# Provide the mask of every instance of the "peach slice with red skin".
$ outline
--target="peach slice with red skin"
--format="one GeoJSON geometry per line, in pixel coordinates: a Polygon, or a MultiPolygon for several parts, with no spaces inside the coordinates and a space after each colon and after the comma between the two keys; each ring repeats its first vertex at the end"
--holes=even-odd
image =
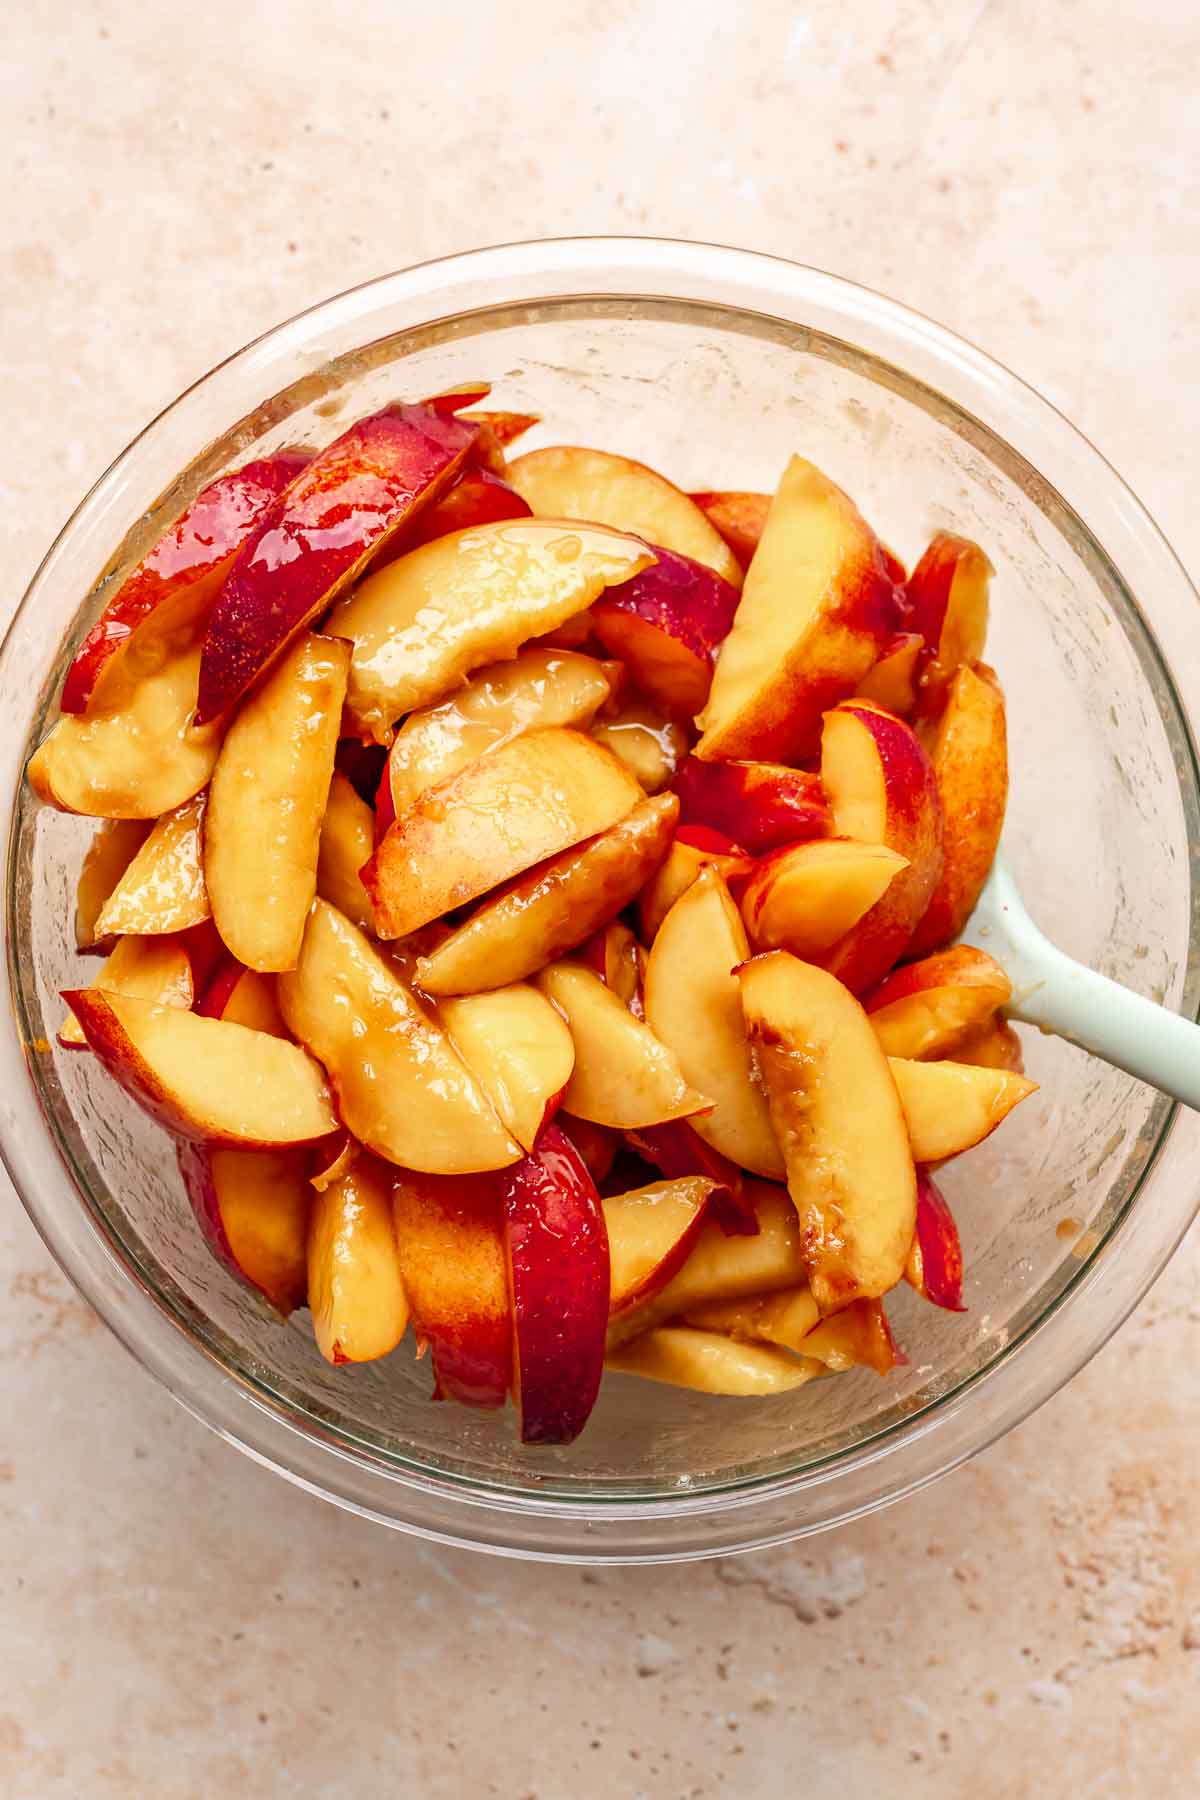
{"type": "Polygon", "coordinates": [[[347,729],[364,738],[390,744],[397,718],[442,700],[478,668],[510,659],[532,638],[546,634],[589,606],[610,585],[625,581],[653,562],[653,552],[639,540],[594,525],[529,518],[509,520],[447,534],[406,553],[365,580],[335,608],[324,626],[329,634],[349,639],[354,646],[347,704],[347,729]]]}
{"type": "Polygon", "coordinates": [[[577,1149],[598,1189],[609,1175],[622,1144],[622,1135],[610,1128],[560,1112],[556,1121],[577,1149]]]}
{"type": "Polygon", "coordinates": [[[434,503],[420,512],[408,530],[386,544],[384,550],[371,562],[373,572],[421,545],[452,532],[530,516],[529,506],[503,476],[486,467],[469,463],[456,482],[434,503]]]}
{"type": "MultiPolygon", "coordinates": [[[[192,963],[182,938],[127,936],[121,938],[96,975],[93,987],[104,992],[124,994],[165,1005],[187,1008],[193,1004],[194,982],[192,963]]],[[[59,1030],[56,1041],[65,1049],[85,1049],[88,1041],[72,1013],[59,1030]]]]}
{"type": "Polygon", "coordinates": [[[810,1284],[822,1312],[834,1311],[857,1298],[878,1298],[901,1280],[915,1225],[916,1181],[903,1110],[889,1066],[864,1012],[842,983],[824,971],[777,950],[754,958],[737,971],[748,1034],[757,1059],[775,1132],[787,1168],[788,1189],[798,1213],[810,1284]]]}
{"type": "Polygon", "coordinates": [[[473,410],[460,414],[465,421],[477,425],[482,432],[487,432],[501,448],[505,449],[541,422],[540,415],[504,409],[494,410],[473,410]]]}
{"type": "Polygon", "coordinates": [[[693,1120],[693,1130],[729,1161],[767,1179],[784,1180],[785,1166],[750,1051],[734,969],[746,962],[750,952],[743,921],[718,871],[709,866],[677,900],[659,927],[647,963],[645,990],[646,1018],[652,1030],[674,1052],[685,1081],[708,1094],[712,1109],[693,1120]]]}
{"type": "Polygon", "coordinates": [[[954,1060],[961,1064],[1004,1070],[1019,1074],[1024,1074],[1024,1061],[1021,1039],[1012,1025],[1006,1021],[996,1019],[959,1043],[954,1049],[954,1060]]]}
{"type": "Polygon", "coordinates": [[[312,1194],[306,1175],[307,1153],[300,1150],[248,1151],[215,1144],[180,1141],[177,1146],[177,1158],[184,1185],[203,1236],[218,1261],[249,1286],[258,1291],[284,1317],[305,1303],[308,1289],[307,1243],[312,1194]]]}
{"type": "Polygon", "coordinates": [[[794,1288],[805,1283],[806,1274],[796,1210],[784,1188],[750,1179],[745,1182],[745,1198],[755,1214],[758,1229],[753,1233],[728,1236],[712,1212],[712,1202],[683,1265],[662,1290],[611,1323],[609,1334],[610,1347],[623,1343],[639,1333],[708,1303],[794,1288]]]}
{"type": "Polygon", "coordinates": [[[205,487],[122,582],[85,638],[66,674],[61,699],[62,712],[79,715],[102,697],[99,690],[115,682],[133,685],[161,656],[170,639],[199,629],[237,554],[271,506],[310,460],[307,451],[283,451],[222,475],[205,487]]]}
{"type": "Polygon", "coordinates": [[[294,639],[230,724],[210,786],[204,825],[204,870],[214,918],[228,949],[249,967],[265,972],[293,969],[300,953],[308,912],[316,892],[322,826],[327,806],[349,664],[348,645],[307,631],[294,639]]]}
{"type": "Polygon", "coordinates": [[[962,944],[900,967],[864,997],[863,1005],[887,1055],[922,1060],[950,1055],[958,1044],[983,1028],[1012,997],[1012,985],[1001,966],[984,951],[962,944]]]}
{"type": "Polygon", "coordinates": [[[698,1175],[661,1181],[622,1194],[606,1196],[602,1203],[608,1241],[611,1279],[609,1311],[612,1318],[650,1299],[672,1279],[687,1258],[706,1213],[712,1184],[698,1175]]]}
{"type": "Polygon", "coordinates": [[[288,1029],[322,1061],[336,1094],[342,1121],[360,1142],[388,1162],[433,1173],[468,1174],[499,1168],[518,1159],[522,1150],[505,1129],[482,1088],[398,968],[326,901],[314,901],[297,968],[278,977],[278,999],[288,1029]]]}
{"type": "Polygon", "coordinates": [[[389,1354],[403,1338],[410,1314],[393,1224],[390,1172],[368,1155],[357,1156],[343,1175],[311,1196],[307,1246],[307,1287],[315,1340],[322,1355],[333,1365],[374,1360],[389,1354]]]}
{"type": "Polygon", "coordinates": [[[891,1057],[890,1068],[902,1105],[914,1158],[918,1163],[935,1164],[962,1153],[989,1136],[1018,1103],[1036,1091],[1038,1084],[1013,1071],[942,1061],[923,1062],[891,1057]]]}
{"type": "Polygon", "coordinates": [[[868,1366],[882,1377],[908,1360],[896,1344],[881,1299],[860,1299],[826,1318],[810,1332],[801,1347],[801,1354],[815,1358],[831,1372],[842,1372],[854,1366],[868,1366]]]}
{"type": "Polygon", "coordinates": [[[129,935],[172,934],[203,923],[211,914],[203,864],[202,835],[205,797],[203,793],[159,818],[107,899],[94,925],[101,938],[129,935]]]}
{"type": "Polygon", "coordinates": [[[645,1017],[642,996],[644,956],[633,932],[619,920],[613,920],[584,944],[579,951],[580,960],[595,971],[639,1020],[645,1017]]]}
{"type": "Polygon", "coordinates": [[[942,869],[943,815],[937,781],[929,757],[911,726],[874,703],[856,699],[842,703],[826,716],[822,739],[822,780],[831,805],[836,835],[888,848],[907,859],[908,866],[894,876],[877,902],[822,958],[823,964],[857,994],[874,985],[904,953],[936,887],[942,869]]]}
{"type": "Polygon", "coordinates": [[[570,446],[555,446],[527,453],[509,464],[509,478],[537,516],[591,521],[625,532],[706,566],[737,589],[742,583],[741,569],[719,533],[685,493],[653,469],[631,459],[606,452],[570,446]]]}
{"type": "Polygon", "coordinates": [[[401,1269],[419,1342],[431,1346],[436,1397],[493,1410],[505,1405],[512,1377],[512,1322],[507,1269],[501,1177],[485,1174],[451,1177],[398,1171],[392,1191],[394,1220],[401,1269]]]}
{"type": "Polygon", "coordinates": [[[236,557],[208,618],[200,671],[196,720],[201,725],[225,713],[286,649],[291,642],[353,582],[389,537],[402,528],[421,506],[432,503],[457,476],[477,435],[475,428],[421,406],[397,406],[359,420],[309,462],[268,509],[236,557]]]}
{"type": "Polygon", "coordinates": [[[599,1196],[579,1153],[565,1135],[551,1124],[543,1133],[535,1151],[506,1173],[501,1183],[513,1321],[514,1396],[519,1410],[521,1441],[527,1444],[569,1444],[579,1435],[594,1405],[603,1370],[611,1282],[607,1234],[599,1196]]]}
{"type": "Polygon", "coordinates": [[[89,989],[64,991],[63,996],[77,1018],[89,1045],[110,1074],[149,1114],[179,1136],[245,1148],[269,1148],[316,1143],[337,1126],[321,1068],[298,1046],[234,1024],[142,999],[89,989]]]}
{"type": "Polygon", "coordinates": [[[738,603],[738,590],[708,567],[656,545],[654,564],[624,584],[612,588],[591,608],[592,630],[606,650],[625,664],[635,686],[670,718],[687,721],[700,711],[708,697],[716,652],[731,627],[738,603]]]}
{"type": "Polygon", "coordinates": [[[724,833],[753,856],[804,840],[828,836],[832,828],[831,813],[818,775],[776,764],[757,762],[706,762],[692,755],[680,767],[673,786],[680,799],[681,826],[704,825],[724,833]]]}
{"type": "Polygon", "coordinates": [[[905,952],[919,957],[949,942],[962,931],[978,899],[994,859],[1003,826],[1007,802],[1008,772],[1006,717],[1003,694],[993,671],[981,663],[977,668],[961,667],[952,679],[946,705],[931,735],[930,754],[945,820],[943,864],[940,875],[905,952]]]}
{"type": "Polygon", "coordinates": [[[388,939],[404,937],[447,912],[477,898],[540,863],[616,825],[643,799],[640,788],[615,757],[581,732],[553,727],[530,731],[492,750],[424,794],[390,826],[361,875],[373,904],[377,934],[388,939]]]}
{"type": "Polygon", "coordinates": [[[759,1229],[754,1207],[746,1197],[744,1172],[698,1135],[691,1120],[670,1120],[651,1126],[627,1130],[624,1135],[629,1148],[668,1179],[698,1176],[710,1181],[709,1213],[727,1235],[754,1235],[759,1229]]]}
{"type": "Polygon", "coordinates": [[[733,626],[720,649],[707,705],[697,722],[703,733],[695,753],[704,761],[756,759],[795,763],[817,748],[823,713],[853,691],[875,661],[895,619],[895,594],[877,539],[846,495],[811,464],[794,456],[784,474],[748,575],[733,626]]]}
{"type": "Polygon", "coordinates": [[[526,978],[578,945],[631,901],[664,858],[679,804],[672,794],[644,800],[611,829],[533,868],[494,895],[438,945],[421,956],[416,971],[420,987],[434,995],[473,992],[526,978]]]}
{"type": "Polygon", "coordinates": [[[917,1168],[917,1208],[916,1229],[905,1270],[905,1278],[914,1289],[933,1304],[952,1312],[966,1311],[962,1297],[963,1277],[963,1256],[958,1229],[951,1209],[933,1178],[925,1168],[917,1168]]]}
{"type": "Polygon", "coordinates": [[[984,654],[988,621],[990,578],[994,571],[985,553],[972,541],[944,532],[936,534],[909,577],[906,590],[909,629],[920,634],[927,650],[920,676],[918,710],[925,715],[939,712],[958,667],[978,663],[984,654]]]}
{"type": "Polygon", "coordinates": [[[882,897],[891,883],[908,865],[907,859],[883,845],[866,844],[845,838],[827,838],[785,847],[759,860],[738,893],[747,932],[758,950],[785,949],[807,961],[818,962],[842,940],[882,897]]]}

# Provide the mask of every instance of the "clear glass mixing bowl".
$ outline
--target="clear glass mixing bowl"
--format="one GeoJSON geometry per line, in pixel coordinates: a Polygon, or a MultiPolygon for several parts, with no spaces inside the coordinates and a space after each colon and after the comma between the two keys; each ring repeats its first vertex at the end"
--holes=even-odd
{"type": "Polygon", "coordinates": [[[356,413],[482,376],[494,383],[494,403],[544,415],[534,443],[566,439],[630,452],[689,486],[771,487],[790,451],[803,451],[853,494],[887,542],[911,560],[938,525],[978,538],[997,565],[990,652],[1009,693],[1013,773],[1009,835],[1016,872],[1038,921],[1071,953],[1195,1016],[1198,774],[1189,728],[1200,713],[1200,610],[1173,555],[1117,476],[1052,408],[991,361],[920,316],[828,275],[736,251],[649,240],[551,241],[483,251],[395,274],[336,298],[269,333],[191,388],[135,441],[87,496],[45,559],[9,632],[0,661],[3,791],[9,811],[6,1010],[0,1043],[3,1159],[57,1261],[130,1349],[199,1419],[297,1483],[382,1522],[452,1542],[542,1558],[654,1560],[727,1552],[812,1532],[906,1494],[996,1438],[1066,1381],[1120,1323],[1161,1269],[1196,1210],[1200,1121],[1056,1039],[1028,1041],[1027,1064],[1043,1086],[996,1137],[944,1174],[965,1237],[968,1314],[950,1317],[901,1290],[888,1305],[911,1363],[884,1382],[861,1370],[771,1401],[712,1399],[611,1376],[582,1440],[566,1450],[521,1449],[512,1420],[429,1403],[429,1372],[404,1350],[380,1364],[334,1371],[316,1355],[305,1315],[282,1327],[210,1259],[191,1220],[166,1137],[82,1057],[52,1050],[61,988],[91,977],[72,949],[73,882],[92,824],[39,808],[20,781],[25,757],[48,723],[65,664],[95,615],[97,571],[134,560],[185,502],[220,470],[286,443],[323,443],[356,413]]]}

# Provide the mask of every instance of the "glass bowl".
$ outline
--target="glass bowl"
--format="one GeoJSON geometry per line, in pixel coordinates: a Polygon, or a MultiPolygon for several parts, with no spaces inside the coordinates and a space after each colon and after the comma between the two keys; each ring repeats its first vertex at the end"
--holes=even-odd
{"type": "Polygon", "coordinates": [[[493,403],[545,416],[530,444],[567,439],[624,451],[660,467],[685,487],[771,488],[791,450],[810,456],[853,495],[886,541],[910,561],[937,526],[978,538],[996,565],[990,654],[1009,692],[1013,773],[1008,836],[1016,873],[1038,921],[1073,955],[1195,1017],[1200,979],[1195,957],[1200,794],[1189,727],[1200,713],[1200,613],[1185,574],[1114,472],[1051,407],[987,358],[920,316],[829,275],[737,251],[649,240],[596,239],[494,248],[397,273],[337,297],[273,331],[209,374],[150,425],[90,492],[46,557],[9,632],[0,661],[5,796],[9,811],[6,1014],[2,1043],[4,1161],[51,1252],[124,1343],[199,1419],[293,1481],[371,1518],[450,1542],[540,1558],[654,1560],[722,1553],[810,1533],[909,1493],[996,1438],[1064,1383],[1122,1321],[1163,1266],[1196,1210],[1198,1119],[1057,1039],[1027,1040],[1028,1068],[1042,1085],[1003,1130],[943,1176],[965,1238],[968,1314],[951,1317],[902,1288],[888,1304],[910,1364],[884,1381],[862,1370],[769,1401],[714,1399],[611,1376],[586,1432],[569,1450],[521,1449],[511,1413],[496,1417],[429,1402],[430,1373],[405,1350],[379,1364],[334,1371],[317,1356],[305,1314],[282,1326],[211,1260],[190,1217],[167,1138],[83,1057],[50,1049],[62,1011],[56,993],[95,972],[72,948],[73,883],[92,823],[39,808],[21,781],[23,763],[53,714],[64,666],[98,610],[97,570],[127,566],[199,488],[228,466],[288,443],[323,443],[356,413],[483,376],[494,384],[493,403]]]}

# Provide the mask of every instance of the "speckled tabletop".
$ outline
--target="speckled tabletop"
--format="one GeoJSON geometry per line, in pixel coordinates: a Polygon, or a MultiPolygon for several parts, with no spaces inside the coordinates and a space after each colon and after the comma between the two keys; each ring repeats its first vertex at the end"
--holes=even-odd
{"type": "MultiPolygon", "coordinates": [[[[1058,403],[1117,464],[1200,575],[1194,363],[1200,305],[1200,14],[1176,0],[1130,9],[1110,0],[753,0],[603,0],[474,1],[273,0],[43,0],[5,11],[3,197],[0,531],[8,608],[81,491],[147,418],[227,351],[303,305],[384,269],[486,241],[572,231],[640,231],[741,243],[832,268],[918,306],[990,349],[1058,403]]],[[[53,1267],[5,1185],[0,1208],[0,1794],[7,1800],[369,1795],[768,1797],[816,1787],[861,1796],[1182,1796],[1200,1791],[1200,1355],[1195,1235],[1136,1316],[1066,1392],[972,1465],[894,1510],[794,1548],[689,1568],[594,1572],[515,1565],[424,1546],[347,1517],[289,1488],[209,1436],[136,1369],[53,1267]]]]}

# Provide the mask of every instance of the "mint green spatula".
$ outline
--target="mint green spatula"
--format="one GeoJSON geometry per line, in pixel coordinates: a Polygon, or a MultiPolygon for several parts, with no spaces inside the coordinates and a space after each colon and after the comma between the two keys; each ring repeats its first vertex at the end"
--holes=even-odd
{"type": "Polygon", "coordinates": [[[1054,946],[1030,919],[1001,851],[961,937],[994,955],[1012,979],[1014,994],[1007,1011],[1012,1018],[1058,1035],[1200,1111],[1200,1026],[1081,964],[1054,946]]]}

